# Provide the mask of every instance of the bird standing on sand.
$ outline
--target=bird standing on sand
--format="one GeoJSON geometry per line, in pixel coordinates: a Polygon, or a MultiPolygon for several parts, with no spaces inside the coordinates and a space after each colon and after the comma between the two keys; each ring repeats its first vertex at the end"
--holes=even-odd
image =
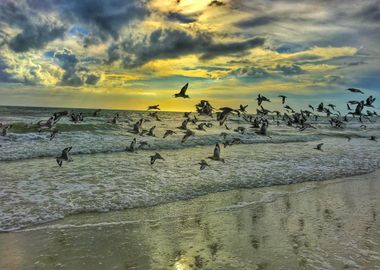
{"type": "Polygon", "coordinates": [[[63,150],[61,154],[61,155],[62,156],[56,157],[56,161],[59,166],[62,167],[62,165],[63,161],[70,162],[74,160],[70,157],[69,152],[71,151],[72,147],[68,147],[64,149],[63,150]]]}
{"type": "Polygon", "coordinates": [[[160,154],[156,152],[155,155],[151,156],[150,157],[150,164],[153,165],[157,159],[159,159],[165,161],[165,160],[160,154]]]}
{"type": "Polygon", "coordinates": [[[174,97],[177,98],[181,97],[182,98],[190,98],[186,93],[186,92],[188,88],[189,83],[187,83],[181,88],[180,92],[175,94],[174,97]]]}
{"type": "Polygon", "coordinates": [[[221,151],[220,145],[217,143],[215,146],[213,154],[214,155],[207,158],[217,161],[222,161],[224,164],[225,160],[224,159],[220,157],[221,151]]]}

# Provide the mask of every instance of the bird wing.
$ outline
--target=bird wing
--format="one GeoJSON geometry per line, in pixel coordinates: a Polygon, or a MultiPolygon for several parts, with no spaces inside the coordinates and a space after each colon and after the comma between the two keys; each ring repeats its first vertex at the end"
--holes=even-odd
{"type": "Polygon", "coordinates": [[[188,83],[187,83],[181,88],[180,93],[182,95],[184,95],[185,94],[188,87],[188,83]]]}
{"type": "Polygon", "coordinates": [[[219,144],[216,144],[215,148],[214,149],[214,155],[213,153],[214,158],[219,158],[220,156],[220,148],[219,144]]]}

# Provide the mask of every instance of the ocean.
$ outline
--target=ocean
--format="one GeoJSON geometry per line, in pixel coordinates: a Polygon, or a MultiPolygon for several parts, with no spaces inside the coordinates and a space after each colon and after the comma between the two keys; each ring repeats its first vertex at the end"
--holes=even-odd
{"type": "Polygon", "coordinates": [[[277,126],[275,117],[269,116],[268,136],[259,136],[248,122],[236,115],[230,117],[227,123],[229,130],[222,126],[213,118],[192,113],[191,118],[196,115],[200,122],[213,124],[204,131],[197,130],[196,125],[189,122],[188,127],[196,133],[185,142],[180,143],[185,131],[178,129],[184,119],[183,112],[157,112],[161,121],[149,116],[147,111],[122,111],[102,110],[95,118],[91,109],[66,109],[76,113],[83,112],[83,122],[74,123],[64,116],[55,127],[61,132],[52,141],[48,130],[39,131],[34,125],[41,120],[46,121],[53,113],[65,110],[58,108],[0,107],[0,123],[13,125],[6,136],[0,136],[0,231],[12,231],[60,219],[67,216],[80,213],[105,212],[130,208],[139,208],[185,200],[216,192],[238,189],[290,184],[309,181],[319,181],[367,173],[373,171],[380,166],[379,142],[369,140],[370,136],[380,137],[380,126],[378,117],[371,118],[372,122],[365,120],[366,129],[356,118],[349,121],[344,129],[331,126],[327,118],[322,117],[317,121],[307,121],[317,128],[301,131],[282,122],[277,126]],[[221,132],[227,133],[226,141],[239,137],[241,144],[224,147],[221,143],[221,157],[225,159],[225,163],[206,159],[213,154],[215,144],[225,142],[221,132]],[[155,137],[130,133],[132,125],[142,118],[148,119],[143,124],[144,130],[156,126],[155,137]],[[71,146],[72,162],[63,162],[62,168],[57,165],[55,157],[60,156],[63,149],[71,146]],[[133,153],[125,150],[134,139],[148,144],[133,153]],[[151,166],[149,157],[158,151],[165,160],[158,160],[151,166]],[[198,164],[203,158],[211,166],[201,170],[198,164]],[[167,129],[175,130],[175,134],[164,139],[163,135],[167,129]],[[245,127],[244,135],[233,130],[238,127],[245,127]],[[314,149],[318,143],[323,143],[323,152],[314,149]],[[115,125],[110,121],[117,112],[119,117],[115,125]]]}

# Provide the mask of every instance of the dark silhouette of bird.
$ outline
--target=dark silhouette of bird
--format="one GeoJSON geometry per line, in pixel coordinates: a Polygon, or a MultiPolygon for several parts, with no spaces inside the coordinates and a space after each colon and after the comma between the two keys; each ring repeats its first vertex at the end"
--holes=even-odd
{"type": "Polygon", "coordinates": [[[210,167],[210,165],[204,160],[200,160],[202,161],[198,163],[200,166],[200,170],[204,170],[206,167],[210,167]]]}
{"type": "Polygon", "coordinates": [[[167,138],[166,137],[177,133],[172,130],[166,130],[166,131],[163,136],[163,138],[167,138]]]}
{"type": "Polygon", "coordinates": [[[324,144],[325,143],[321,143],[317,145],[314,149],[321,151],[323,151],[322,148],[322,147],[324,144]]]}
{"type": "Polygon", "coordinates": [[[184,143],[190,136],[194,136],[195,134],[194,132],[189,129],[188,128],[184,136],[181,141],[181,143],[184,143]]]}
{"type": "Polygon", "coordinates": [[[356,88],[348,88],[347,90],[353,93],[359,93],[363,94],[365,93],[361,90],[356,88]]]}
{"type": "Polygon", "coordinates": [[[186,93],[186,92],[188,88],[189,83],[187,83],[181,88],[180,92],[175,94],[174,97],[177,98],[181,97],[182,98],[190,98],[186,93]]]}
{"type": "Polygon", "coordinates": [[[217,143],[215,146],[213,154],[214,155],[207,158],[217,161],[222,161],[223,163],[225,162],[223,158],[220,157],[221,151],[220,145],[217,143]]]}
{"type": "Polygon", "coordinates": [[[152,165],[154,164],[156,160],[161,160],[165,161],[165,160],[160,154],[156,152],[155,155],[151,156],[150,157],[150,161],[151,159],[150,164],[152,165]]]}
{"type": "Polygon", "coordinates": [[[160,110],[159,105],[158,103],[158,105],[154,105],[148,106],[147,110],[160,110]]]}
{"type": "Polygon", "coordinates": [[[286,101],[287,97],[283,95],[279,95],[278,97],[282,98],[282,103],[283,105],[286,101]]]}
{"type": "Polygon", "coordinates": [[[64,149],[63,148],[61,155],[62,156],[56,157],[56,161],[59,166],[62,167],[62,165],[63,161],[70,162],[74,160],[70,157],[69,152],[71,151],[72,147],[68,147],[64,149]]]}

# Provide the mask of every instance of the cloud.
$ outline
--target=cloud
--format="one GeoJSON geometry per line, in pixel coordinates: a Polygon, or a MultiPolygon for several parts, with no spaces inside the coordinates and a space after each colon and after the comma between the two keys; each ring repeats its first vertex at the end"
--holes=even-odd
{"type": "Polygon", "coordinates": [[[83,23],[91,27],[94,33],[95,33],[104,40],[110,36],[115,39],[119,38],[121,29],[136,20],[142,19],[148,15],[149,11],[144,0],[106,0],[108,1],[100,0],[59,0],[54,2],[54,8],[58,10],[60,17],[71,22],[83,23]]]}
{"type": "Polygon", "coordinates": [[[24,30],[9,41],[9,46],[13,51],[18,52],[25,52],[31,49],[39,49],[43,48],[50,42],[58,38],[62,38],[66,29],[62,26],[56,25],[53,22],[52,24],[32,25],[23,29],[24,30]]]}
{"type": "Polygon", "coordinates": [[[275,69],[277,71],[281,71],[284,75],[288,76],[289,75],[296,75],[305,73],[305,72],[299,65],[293,64],[291,65],[277,65],[275,69]]]}
{"type": "Polygon", "coordinates": [[[253,48],[263,46],[265,42],[265,38],[257,37],[242,41],[228,42],[221,43],[215,41],[210,33],[204,32],[198,32],[191,34],[182,30],[174,29],[157,29],[139,40],[135,40],[128,38],[118,45],[113,44],[108,50],[109,62],[111,62],[121,58],[125,67],[133,67],[140,66],[154,59],[161,59],[176,58],[184,55],[193,54],[200,54],[201,60],[211,59],[220,56],[235,54],[241,54],[253,48]]]}
{"type": "Polygon", "coordinates": [[[238,77],[242,77],[259,78],[265,78],[271,75],[264,69],[256,67],[243,67],[234,70],[230,72],[230,75],[234,75],[238,77]]]}
{"type": "Polygon", "coordinates": [[[268,24],[272,24],[274,22],[279,20],[279,18],[272,16],[264,15],[266,16],[261,16],[252,18],[245,20],[240,21],[234,24],[238,27],[243,28],[251,28],[268,25],[268,24]]]}
{"type": "Polygon", "coordinates": [[[186,16],[180,13],[174,12],[169,12],[166,17],[168,21],[176,21],[178,22],[187,24],[188,23],[192,23],[196,21],[196,19],[191,17],[186,16]]]}

